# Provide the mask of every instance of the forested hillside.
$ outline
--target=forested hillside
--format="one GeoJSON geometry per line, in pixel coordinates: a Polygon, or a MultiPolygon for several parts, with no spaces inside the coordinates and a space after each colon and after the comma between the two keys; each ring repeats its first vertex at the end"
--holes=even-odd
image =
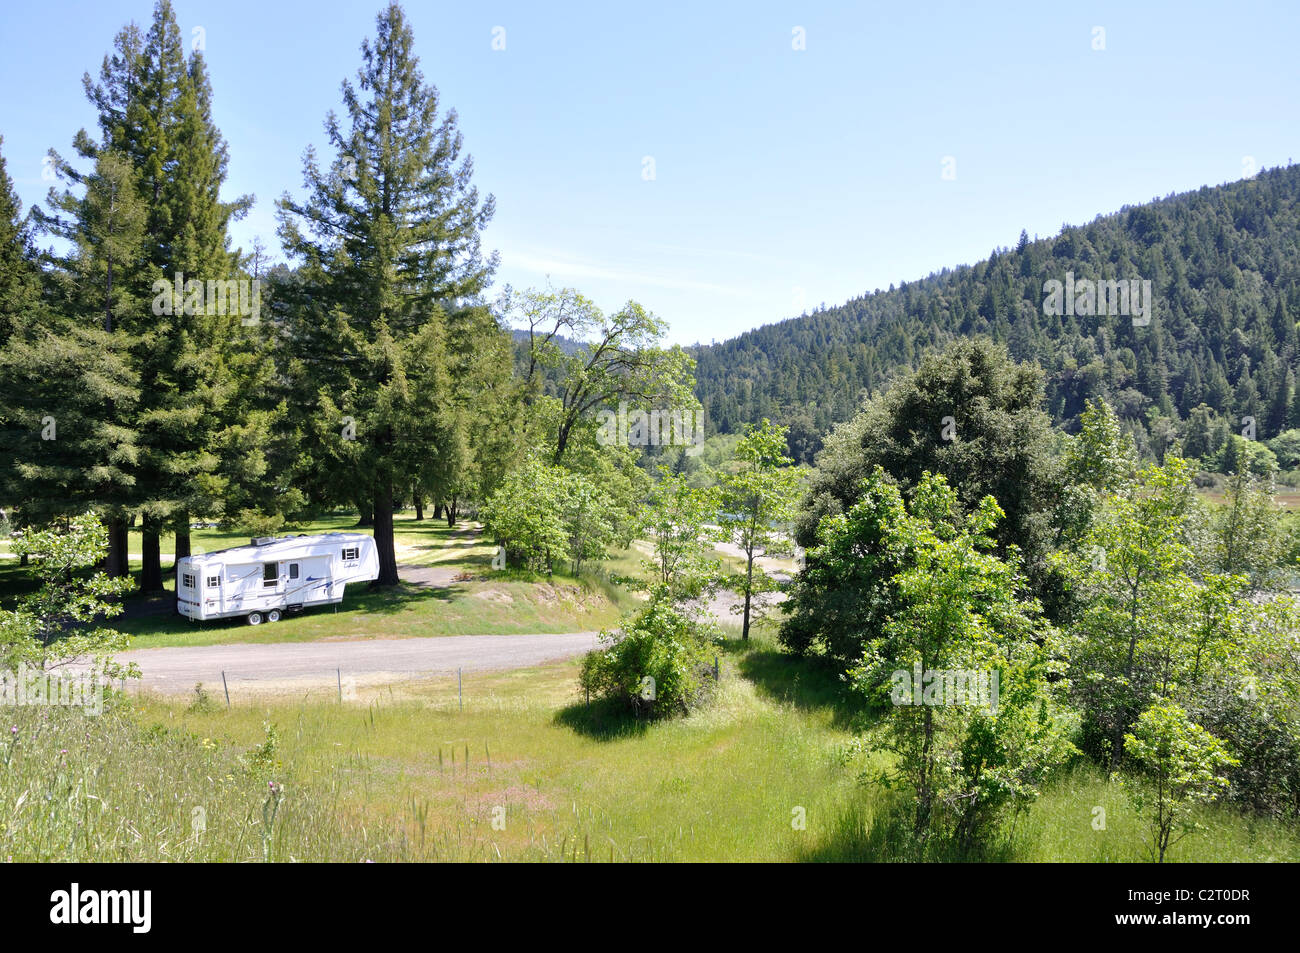
{"type": "Polygon", "coordinates": [[[875,391],[900,372],[914,367],[925,349],[958,336],[985,334],[1007,345],[1015,359],[1037,361],[1047,372],[1047,406],[1055,421],[1073,429],[1089,397],[1103,397],[1112,404],[1144,453],[1157,455],[1186,433],[1183,423],[1202,402],[1226,418],[1255,417],[1262,440],[1300,423],[1300,402],[1296,398],[1296,317],[1300,312],[1300,166],[1265,170],[1252,179],[1174,196],[1107,215],[1047,239],[1032,241],[1022,232],[1015,249],[995,249],[990,259],[849,301],[844,305],[759,328],[724,343],[696,349],[698,393],[713,429],[729,433],[765,416],[791,425],[791,450],[808,459],[830,424],[851,417],[863,389],[875,391]],[[1150,280],[1155,303],[1149,325],[1136,327],[1128,317],[1045,315],[1044,282],[1065,281],[1068,271],[1078,280],[1150,280]]]}

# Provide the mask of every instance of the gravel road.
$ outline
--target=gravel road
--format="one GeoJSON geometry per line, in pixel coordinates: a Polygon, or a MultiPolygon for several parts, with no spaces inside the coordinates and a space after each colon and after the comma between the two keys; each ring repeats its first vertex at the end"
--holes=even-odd
{"type": "Polygon", "coordinates": [[[143,678],[133,681],[135,688],[167,694],[191,693],[196,681],[219,693],[223,670],[232,689],[236,686],[295,689],[335,683],[340,668],[343,677],[369,682],[394,680],[447,673],[521,668],[578,655],[595,647],[598,632],[556,634],[451,636],[420,638],[156,648],[130,651],[115,656],[115,661],[137,663],[143,678]]]}

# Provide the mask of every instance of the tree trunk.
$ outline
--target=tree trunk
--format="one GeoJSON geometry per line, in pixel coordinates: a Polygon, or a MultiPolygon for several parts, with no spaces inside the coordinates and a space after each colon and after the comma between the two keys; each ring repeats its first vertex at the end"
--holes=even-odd
{"type": "Polygon", "coordinates": [[[423,504],[423,500],[421,495],[417,493],[413,495],[413,502],[415,510],[415,520],[420,521],[424,520],[423,504]]]}
{"type": "Polygon", "coordinates": [[[188,512],[184,512],[176,521],[174,531],[175,535],[173,573],[180,559],[190,556],[192,552],[190,532],[190,518],[188,512]]]}
{"type": "Polygon", "coordinates": [[[375,520],[375,512],[372,500],[358,500],[357,505],[359,517],[356,527],[373,527],[375,520]]]}
{"type": "Polygon", "coordinates": [[[748,641],[750,629],[750,617],[751,605],[753,557],[752,552],[749,555],[747,566],[747,576],[744,607],[742,637],[744,641],[748,641]]]}
{"type": "Polygon", "coordinates": [[[444,512],[444,504],[436,501],[432,515],[434,520],[443,518],[444,512]]]}
{"type": "Polygon", "coordinates": [[[123,578],[129,575],[128,528],[125,516],[110,516],[106,521],[109,536],[106,560],[106,573],[111,578],[123,578]]]}
{"type": "Polygon", "coordinates": [[[375,489],[373,514],[374,536],[379,558],[379,575],[373,586],[396,586],[399,582],[396,563],[393,524],[392,485],[385,480],[380,480],[375,489]]]}
{"type": "Polygon", "coordinates": [[[160,556],[160,521],[155,517],[145,516],[142,521],[142,567],[140,587],[143,592],[156,593],[164,590],[160,556]]]}
{"type": "Polygon", "coordinates": [[[452,497],[446,506],[446,514],[447,524],[449,528],[453,528],[456,524],[457,516],[457,505],[456,498],[452,497]]]}

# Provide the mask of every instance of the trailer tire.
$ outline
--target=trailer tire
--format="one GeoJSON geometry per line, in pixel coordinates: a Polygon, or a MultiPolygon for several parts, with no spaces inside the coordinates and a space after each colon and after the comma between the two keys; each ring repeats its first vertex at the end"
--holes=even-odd
{"type": "Polygon", "coordinates": [[[262,623],[263,619],[262,613],[254,611],[248,614],[247,619],[248,624],[253,625],[258,625],[262,623]]]}
{"type": "Polygon", "coordinates": [[[278,609],[273,609],[268,611],[266,618],[268,622],[273,623],[280,621],[281,617],[281,611],[278,609]]]}

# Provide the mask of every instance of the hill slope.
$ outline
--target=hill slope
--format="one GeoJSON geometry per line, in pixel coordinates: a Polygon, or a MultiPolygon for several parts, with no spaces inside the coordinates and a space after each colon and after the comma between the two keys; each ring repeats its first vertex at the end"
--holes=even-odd
{"type": "Polygon", "coordinates": [[[1023,233],[1016,249],[998,249],[984,262],[941,272],[811,314],[756,329],[721,344],[696,348],[698,392],[712,428],[731,433],[764,416],[792,425],[791,447],[807,460],[830,424],[851,417],[863,389],[877,390],[900,371],[912,367],[924,350],[954,337],[983,334],[1005,343],[1018,360],[1036,360],[1047,371],[1047,406],[1056,421],[1070,426],[1090,396],[1107,397],[1145,449],[1151,440],[1167,442],[1192,409],[1202,403],[1229,417],[1253,416],[1264,439],[1300,422],[1300,402],[1295,399],[1297,352],[1296,316],[1300,314],[1300,165],[1263,171],[1253,179],[1176,195],[1101,217],[1047,239],[1030,242],[1023,233]],[[1150,280],[1154,303],[1150,324],[1134,328],[1131,318],[1044,314],[1044,282],[1066,280],[1069,272],[1076,280],[1150,280]]]}

